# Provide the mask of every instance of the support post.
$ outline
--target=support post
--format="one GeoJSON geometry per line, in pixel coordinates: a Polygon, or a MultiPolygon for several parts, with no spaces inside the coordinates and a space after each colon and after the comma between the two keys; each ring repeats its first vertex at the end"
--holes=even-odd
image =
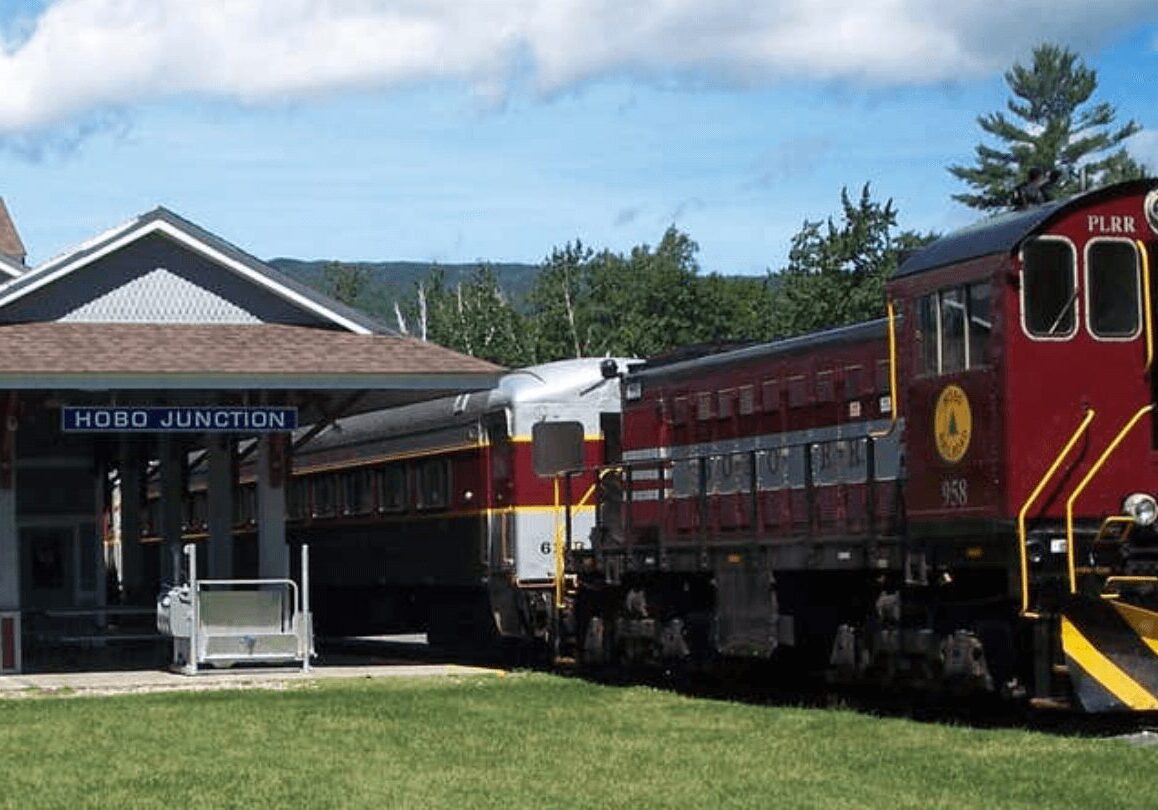
{"type": "Polygon", "coordinates": [[[263,578],[288,578],[290,571],[289,547],[286,542],[286,510],[285,481],[288,471],[287,435],[283,434],[267,434],[259,438],[257,495],[258,527],[258,577],[263,578]]]}
{"type": "Polygon", "coordinates": [[[180,441],[169,435],[163,435],[160,444],[161,512],[161,534],[164,544],[165,552],[162,565],[166,566],[162,578],[173,583],[180,581],[181,566],[184,480],[184,461],[182,457],[180,441]]]}
{"type": "Polygon", "coordinates": [[[18,394],[10,392],[4,400],[0,413],[0,610],[19,610],[21,605],[19,534],[17,530],[16,507],[16,472],[15,467],[18,394]]]}
{"type": "Polygon", "coordinates": [[[15,673],[22,671],[21,594],[19,537],[17,526],[15,465],[18,394],[10,391],[0,408],[0,612],[0,672],[15,673]]]}
{"type": "Polygon", "coordinates": [[[208,575],[210,579],[227,579],[233,577],[233,498],[235,482],[233,457],[234,453],[234,440],[226,436],[217,435],[211,437],[208,449],[208,575]]]}

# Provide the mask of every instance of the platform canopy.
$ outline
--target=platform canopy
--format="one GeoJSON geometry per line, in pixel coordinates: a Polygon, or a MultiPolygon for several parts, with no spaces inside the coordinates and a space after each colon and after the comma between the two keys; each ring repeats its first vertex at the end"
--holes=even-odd
{"type": "Polygon", "coordinates": [[[215,392],[219,400],[253,399],[263,392],[278,392],[276,399],[304,408],[303,419],[332,414],[339,401],[343,413],[380,408],[459,391],[492,387],[502,369],[492,364],[409,337],[290,278],[233,245],[163,208],[156,208],[0,285],[0,389],[26,391],[136,392],[151,395],[170,391],[169,399],[189,398],[189,392],[215,392]]]}

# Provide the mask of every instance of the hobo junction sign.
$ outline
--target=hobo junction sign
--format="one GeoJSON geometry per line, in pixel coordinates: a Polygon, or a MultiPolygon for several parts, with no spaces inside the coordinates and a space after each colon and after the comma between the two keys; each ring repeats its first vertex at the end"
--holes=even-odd
{"type": "Polygon", "coordinates": [[[296,407],[244,407],[210,406],[177,407],[157,406],[62,406],[61,411],[61,428],[63,432],[78,433],[109,432],[188,433],[270,433],[292,431],[298,427],[298,413],[296,407]]]}

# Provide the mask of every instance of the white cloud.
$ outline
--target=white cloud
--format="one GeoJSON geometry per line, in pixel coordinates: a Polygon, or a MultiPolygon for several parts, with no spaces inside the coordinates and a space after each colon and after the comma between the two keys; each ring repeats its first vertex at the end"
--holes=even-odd
{"type": "Polygon", "coordinates": [[[939,0],[764,0],[291,0],[56,0],[28,27],[25,19],[0,50],[0,133],[39,128],[95,109],[193,93],[257,103],[274,102],[350,87],[388,87],[434,80],[462,81],[484,95],[501,95],[513,82],[528,79],[540,92],[552,92],[593,77],[617,73],[660,77],[691,74],[729,82],[757,83],[804,77],[890,84],[923,84],[1000,70],[1041,40],[1061,40],[1080,48],[1093,46],[1155,12],[1152,0],[1104,0],[1095,8],[1086,0],[959,0],[950,4],[939,0]]]}
{"type": "Polygon", "coordinates": [[[1146,167],[1148,175],[1152,176],[1158,172],[1158,131],[1145,130],[1129,138],[1125,143],[1127,150],[1133,158],[1141,163],[1146,167]]]}

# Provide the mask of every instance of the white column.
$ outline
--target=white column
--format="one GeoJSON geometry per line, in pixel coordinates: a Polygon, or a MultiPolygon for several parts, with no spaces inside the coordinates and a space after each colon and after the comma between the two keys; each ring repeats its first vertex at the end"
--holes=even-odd
{"type": "Polygon", "coordinates": [[[232,533],[233,513],[234,466],[233,462],[234,448],[234,439],[224,436],[212,436],[209,440],[207,461],[208,465],[208,579],[233,578],[233,537],[232,533]]]}
{"type": "Polygon", "coordinates": [[[259,438],[257,496],[258,538],[258,576],[262,578],[285,578],[289,576],[290,568],[289,549],[286,543],[286,507],[285,484],[288,473],[288,454],[285,450],[287,436],[280,434],[268,434],[259,438]]]}
{"type": "Polygon", "coordinates": [[[118,460],[118,471],[120,502],[119,512],[120,532],[120,567],[119,573],[124,601],[128,604],[137,604],[150,597],[158,584],[144,582],[143,550],[141,544],[142,477],[144,461],[135,443],[129,440],[122,440],[118,460]]]}

